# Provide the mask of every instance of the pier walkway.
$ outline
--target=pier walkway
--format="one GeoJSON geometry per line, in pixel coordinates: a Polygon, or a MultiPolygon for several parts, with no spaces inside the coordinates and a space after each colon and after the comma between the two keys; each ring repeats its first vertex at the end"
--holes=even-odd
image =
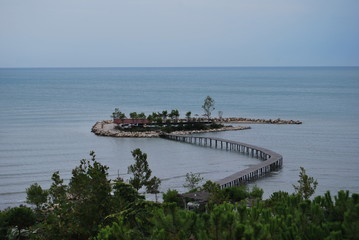
{"type": "Polygon", "coordinates": [[[282,167],[283,161],[283,157],[279,154],[270,150],[260,147],[248,144],[230,140],[218,138],[187,135],[162,134],[160,137],[166,139],[188,143],[218,149],[223,149],[229,151],[233,151],[245,154],[263,160],[263,162],[233,174],[216,182],[223,188],[237,186],[246,182],[251,181],[263,176],[268,173],[276,170],[282,167]]]}

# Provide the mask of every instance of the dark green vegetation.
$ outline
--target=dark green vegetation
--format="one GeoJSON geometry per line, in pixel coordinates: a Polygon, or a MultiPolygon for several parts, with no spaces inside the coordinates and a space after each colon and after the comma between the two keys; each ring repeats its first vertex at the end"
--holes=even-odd
{"type": "Polygon", "coordinates": [[[178,124],[170,126],[166,126],[161,129],[164,132],[171,133],[169,132],[180,131],[189,131],[202,130],[219,129],[223,127],[224,127],[224,125],[215,123],[209,123],[193,122],[195,123],[182,124],[178,124]]]}
{"type": "Polygon", "coordinates": [[[132,126],[128,128],[125,128],[117,126],[116,128],[122,131],[129,132],[140,132],[153,131],[157,131],[169,133],[176,131],[190,131],[203,130],[218,129],[223,127],[225,125],[214,123],[209,123],[195,122],[192,122],[188,123],[180,123],[172,124],[170,123],[157,125],[137,126],[132,126]]]}
{"type": "MultiPolygon", "coordinates": [[[[0,212],[0,239],[95,239],[100,240],[135,239],[290,239],[359,239],[359,194],[351,194],[347,191],[340,191],[333,198],[329,193],[310,199],[316,187],[316,181],[301,170],[295,194],[276,192],[267,200],[261,200],[264,191],[256,186],[249,190],[245,186],[220,189],[218,184],[208,181],[199,188],[194,180],[193,190],[210,192],[208,201],[195,210],[185,210],[185,203],[192,200],[184,198],[175,190],[169,190],[163,194],[164,203],[147,202],[137,189],[145,187],[147,192],[158,192],[159,183],[156,177],[150,177],[151,173],[147,161],[147,155],[136,148],[132,153],[134,158],[132,185],[124,183],[121,179],[109,180],[108,175],[108,168],[97,161],[92,151],[90,160],[83,159],[73,171],[69,183],[65,184],[58,172],[53,173],[51,189],[44,190],[36,183],[27,189],[27,201],[36,208],[16,207],[0,212]]],[[[196,181],[200,176],[194,175],[196,181]]]]}
{"type": "MultiPolygon", "coordinates": [[[[180,111],[176,109],[170,110],[172,111],[164,110],[161,112],[154,112],[146,116],[144,112],[139,113],[135,112],[131,112],[129,115],[130,119],[127,119],[126,114],[120,111],[119,108],[115,108],[115,109],[111,116],[117,124],[116,128],[122,131],[133,132],[158,131],[170,133],[176,131],[182,131],[205,130],[222,128],[224,125],[215,123],[211,118],[211,114],[214,109],[214,99],[207,95],[201,108],[204,110],[204,116],[207,118],[191,118],[192,113],[189,110],[185,115],[185,119],[179,119],[180,115],[180,111]]],[[[220,117],[223,113],[222,111],[220,117]]]]}
{"type": "MultiPolygon", "coordinates": [[[[191,118],[191,112],[186,112],[186,119],[179,119],[180,114],[178,110],[173,110],[168,114],[168,110],[165,110],[161,112],[154,112],[147,116],[143,113],[138,113],[134,112],[130,113],[130,117],[129,124],[119,124],[115,127],[121,131],[132,132],[160,131],[168,133],[176,131],[184,131],[205,130],[222,128],[224,126],[222,124],[218,124],[214,122],[209,119],[197,118],[191,118]],[[149,122],[145,124],[134,124],[130,121],[135,119],[147,119],[149,122]]],[[[120,112],[118,108],[116,108],[112,115],[113,119],[127,119],[124,113],[120,112]]]]}
{"type": "MultiPolygon", "coordinates": [[[[163,125],[161,124],[172,123],[177,123],[179,119],[180,113],[177,109],[175,109],[170,111],[164,110],[161,112],[154,112],[146,117],[145,113],[141,112],[142,113],[132,112],[128,115],[130,119],[145,119],[149,120],[152,124],[163,125]]],[[[120,108],[115,108],[115,110],[112,114],[111,117],[114,119],[125,119],[127,118],[125,114],[118,109],[120,108]]],[[[191,120],[191,112],[187,112],[186,115],[187,120],[191,120]]]]}
{"type": "Polygon", "coordinates": [[[299,176],[300,177],[298,181],[299,185],[297,186],[293,185],[294,188],[296,193],[304,199],[308,199],[313,195],[318,184],[318,183],[313,177],[309,177],[306,173],[305,169],[302,167],[300,167],[300,171],[301,169],[299,176]]]}
{"type": "Polygon", "coordinates": [[[134,164],[129,166],[128,169],[129,173],[133,173],[133,178],[130,178],[129,182],[137,191],[143,187],[144,186],[146,186],[146,189],[147,193],[151,193],[156,195],[156,201],[157,199],[157,193],[159,193],[159,187],[161,183],[161,181],[159,178],[155,177],[150,178],[152,173],[152,172],[147,161],[147,154],[142,152],[139,148],[136,149],[132,151],[132,155],[134,158],[135,162],[134,164]]]}
{"type": "MultiPolygon", "coordinates": [[[[132,119],[147,119],[152,122],[160,125],[164,123],[177,122],[180,116],[180,114],[179,110],[175,109],[174,109],[170,111],[166,110],[161,111],[163,112],[154,112],[146,117],[145,113],[141,112],[142,113],[132,112],[128,115],[132,119]]],[[[204,111],[204,116],[205,116],[209,119],[210,119],[212,111],[215,109],[214,106],[215,101],[209,96],[207,96],[204,100],[202,107],[204,111]]],[[[116,119],[125,119],[127,118],[125,114],[126,113],[121,112],[119,108],[115,108],[114,112],[112,113],[111,118],[116,119]]],[[[191,121],[191,111],[187,111],[185,115],[188,123],[191,121]]]]}
{"type": "Polygon", "coordinates": [[[114,112],[112,113],[111,118],[116,119],[124,119],[126,118],[125,114],[120,111],[119,108],[115,108],[114,112]]]}

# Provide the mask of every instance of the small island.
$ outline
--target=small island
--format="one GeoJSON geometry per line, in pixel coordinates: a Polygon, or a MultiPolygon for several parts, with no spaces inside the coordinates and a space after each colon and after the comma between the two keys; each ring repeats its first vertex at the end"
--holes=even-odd
{"type": "Polygon", "coordinates": [[[187,122],[183,119],[181,119],[177,122],[173,122],[167,123],[160,125],[153,123],[141,123],[144,121],[137,121],[140,119],[125,119],[124,124],[118,124],[115,118],[114,120],[106,120],[98,121],[92,128],[92,132],[99,136],[120,137],[132,137],[149,138],[158,137],[164,133],[172,133],[178,135],[184,135],[198,133],[216,132],[220,131],[237,130],[241,130],[250,129],[250,126],[240,126],[224,125],[213,121],[209,122],[208,121],[204,122],[198,120],[198,122],[187,122]],[[132,122],[128,124],[127,122],[132,122]]]}
{"type": "MultiPolygon", "coordinates": [[[[92,128],[92,132],[98,136],[121,137],[130,137],[149,138],[158,137],[164,133],[170,133],[178,135],[185,135],[199,133],[217,132],[221,131],[238,130],[244,130],[252,128],[249,126],[236,125],[239,124],[302,124],[302,122],[297,120],[267,119],[258,119],[234,117],[228,118],[204,118],[198,117],[176,118],[170,117],[168,120],[166,115],[158,113],[152,114],[146,118],[144,114],[131,113],[132,118],[120,118],[115,114],[113,120],[104,120],[96,122],[92,128]],[[229,125],[231,124],[237,124],[235,125],[229,125]]],[[[114,113],[118,112],[117,108],[114,113]]]]}
{"type": "Polygon", "coordinates": [[[233,126],[228,124],[252,123],[263,124],[301,124],[301,121],[274,119],[276,120],[257,119],[233,117],[229,118],[223,118],[223,111],[218,111],[218,118],[211,117],[214,109],[214,99],[207,95],[202,106],[204,112],[203,116],[194,115],[193,117],[191,111],[186,112],[185,118],[180,118],[180,112],[176,109],[170,111],[164,110],[161,112],[153,112],[147,116],[143,113],[131,112],[128,119],[125,113],[121,112],[117,107],[111,115],[112,120],[106,120],[98,121],[92,128],[92,132],[99,136],[120,137],[143,137],[150,138],[157,137],[169,133],[177,135],[185,135],[197,133],[203,133],[223,131],[234,130],[241,130],[250,129],[250,126],[243,126],[237,125],[233,126]]]}

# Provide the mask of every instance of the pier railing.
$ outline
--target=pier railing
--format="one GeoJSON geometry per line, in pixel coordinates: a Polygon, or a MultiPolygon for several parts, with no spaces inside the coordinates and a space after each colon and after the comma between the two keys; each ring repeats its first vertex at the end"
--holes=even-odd
{"type": "Polygon", "coordinates": [[[164,134],[159,137],[171,140],[193,144],[218,149],[222,149],[242,153],[263,160],[263,162],[233,174],[216,182],[223,188],[237,186],[256,179],[263,176],[268,173],[276,170],[282,167],[283,161],[283,157],[279,154],[270,150],[260,147],[248,144],[230,140],[219,138],[184,135],[164,134]]]}

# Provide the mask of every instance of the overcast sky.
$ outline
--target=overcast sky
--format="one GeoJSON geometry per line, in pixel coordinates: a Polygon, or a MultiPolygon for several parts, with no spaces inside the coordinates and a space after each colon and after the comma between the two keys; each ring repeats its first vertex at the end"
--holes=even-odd
{"type": "Polygon", "coordinates": [[[0,0],[0,67],[124,67],[243,66],[359,66],[359,0],[177,0],[0,0]]]}

